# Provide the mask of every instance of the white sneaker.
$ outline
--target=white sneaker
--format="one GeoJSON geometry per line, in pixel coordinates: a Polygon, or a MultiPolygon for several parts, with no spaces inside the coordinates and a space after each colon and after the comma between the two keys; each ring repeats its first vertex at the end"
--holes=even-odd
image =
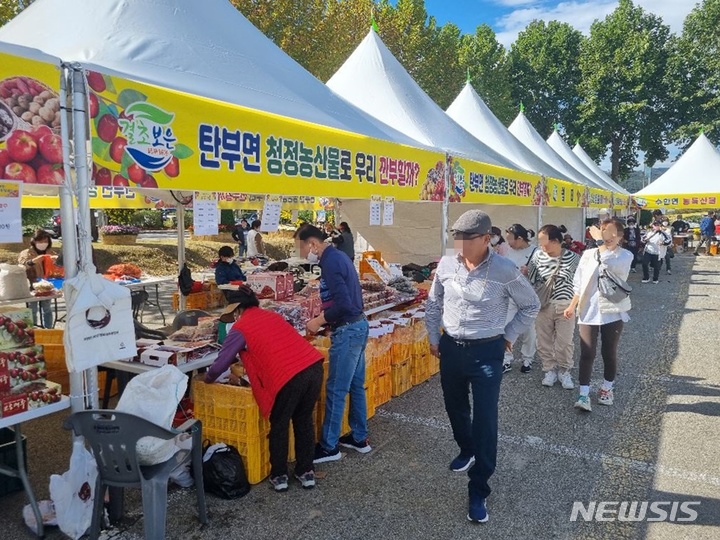
{"type": "Polygon", "coordinates": [[[667,270],[667,274],[669,275],[673,275],[672,274],[671,270],[667,270]]]}
{"type": "Polygon", "coordinates": [[[650,281],[649,279],[645,280],[644,278],[642,281],[643,284],[649,283],[650,281]]]}
{"type": "Polygon", "coordinates": [[[542,386],[552,387],[558,380],[558,375],[556,370],[551,370],[546,372],[545,376],[542,382],[542,386]]]}
{"type": "Polygon", "coordinates": [[[569,390],[575,388],[571,375],[569,371],[565,371],[560,373],[558,377],[561,383],[563,388],[569,390]]]}
{"type": "Polygon", "coordinates": [[[580,395],[577,401],[574,406],[576,408],[589,412],[591,412],[592,409],[590,401],[589,396],[580,395]]]}
{"type": "Polygon", "coordinates": [[[598,404],[610,406],[614,404],[614,396],[613,389],[608,390],[601,388],[598,394],[598,404]]]}
{"type": "Polygon", "coordinates": [[[660,282],[658,280],[654,280],[653,283],[653,284],[657,284],[660,282]]]}

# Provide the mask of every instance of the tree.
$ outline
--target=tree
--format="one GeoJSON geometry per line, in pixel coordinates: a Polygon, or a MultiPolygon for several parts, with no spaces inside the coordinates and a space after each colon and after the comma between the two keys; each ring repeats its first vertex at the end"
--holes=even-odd
{"type": "Polygon", "coordinates": [[[555,21],[547,22],[535,20],[529,24],[512,45],[508,58],[512,97],[516,105],[522,102],[525,106],[525,114],[540,134],[547,136],[552,132],[554,125],[558,123],[570,134],[575,134],[577,125],[578,87],[581,77],[579,66],[580,48],[584,39],[581,33],[568,24],[555,21]]]}
{"type": "Polygon", "coordinates": [[[506,126],[512,121],[515,114],[511,90],[509,67],[506,50],[497,40],[495,32],[486,24],[479,25],[474,34],[467,34],[462,36],[458,53],[460,68],[468,74],[469,81],[491,110],[506,126]]]}
{"type": "Polygon", "coordinates": [[[676,128],[671,137],[682,146],[686,147],[703,131],[716,144],[720,144],[720,57],[719,53],[720,49],[720,0],[704,0],[702,4],[698,4],[686,18],[682,34],[674,45],[674,53],[671,58],[670,69],[672,89],[671,93],[677,104],[676,128]]]}
{"type": "Polygon", "coordinates": [[[32,0],[0,0],[0,26],[3,26],[18,14],[26,7],[34,1],[32,0]]]}
{"type": "Polygon", "coordinates": [[[583,129],[582,142],[593,158],[604,157],[609,141],[612,167],[611,176],[616,180],[625,176],[638,165],[637,150],[645,151],[645,163],[650,166],[668,156],[665,146],[671,126],[672,104],[670,100],[667,73],[671,45],[669,29],[660,18],[635,6],[631,0],[620,0],[618,8],[602,21],[596,21],[591,28],[590,37],[583,43],[580,64],[582,72],[580,113],[583,129]]]}

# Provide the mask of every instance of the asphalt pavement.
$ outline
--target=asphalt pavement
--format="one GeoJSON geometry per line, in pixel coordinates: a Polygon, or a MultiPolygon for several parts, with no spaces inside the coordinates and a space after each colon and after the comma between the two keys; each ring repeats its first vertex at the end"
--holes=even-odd
{"type": "MultiPolygon", "coordinates": [[[[277,495],[263,482],[242,499],[227,501],[208,496],[210,523],[202,528],[197,521],[194,490],[170,489],[167,538],[198,539],[234,538],[315,540],[380,538],[407,539],[644,539],[671,540],[720,538],[720,470],[718,449],[720,440],[720,340],[717,321],[720,308],[720,257],[683,255],[673,259],[673,276],[663,273],[660,284],[640,284],[640,274],[631,274],[633,310],[620,342],[620,363],[613,407],[596,405],[595,395],[602,378],[602,362],[598,358],[593,375],[593,413],[587,414],[573,409],[577,391],[541,387],[542,372],[520,373],[518,365],[503,378],[500,407],[500,438],[497,470],[491,481],[493,492],[488,500],[489,522],[482,526],[467,522],[467,475],[447,470],[457,451],[444,409],[438,375],[380,408],[370,423],[372,452],[364,456],[351,452],[342,461],[317,466],[322,477],[316,489],[304,492],[295,482],[287,493],[277,495]],[[645,519],[631,522],[617,520],[617,510],[633,504],[638,513],[646,506],[645,519]],[[573,504],[583,506],[572,521],[573,504]],[[607,521],[584,521],[591,514],[607,521]]],[[[71,439],[59,426],[62,414],[25,425],[32,483],[40,499],[48,497],[48,475],[67,470],[71,439]]],[[[25,497],[22,493],[0,497],[0,526],[5,538],[31,538],[19,516],[25,497]]],[[[135,539],[144,536],[139,493],[127,492],[126,519],[120,527],[104,533],[104,538],[135,539]]],[[[61,538],[63,534],[51,529],[47,538],[61,538]]]]}

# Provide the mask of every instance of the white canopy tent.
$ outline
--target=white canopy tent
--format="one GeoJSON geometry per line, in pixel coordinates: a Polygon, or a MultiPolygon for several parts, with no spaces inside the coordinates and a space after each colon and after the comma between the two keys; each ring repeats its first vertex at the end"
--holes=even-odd
{"type": "Polygon", "coordinates": [[[574,154],[569,146],[555,128],[546,142],[562,159],[592,182],[593,186],[606,190],[613,191],[618,191],[608,184],[590,168],[586,166],[580,158],[574,154]]]}
{"type": "Polygon", "coordinates": [[[576,143],[572,150],[575,155],[589,168],[607,184],[613,188],[613,191],[627,195],[631,195],[628,191],[617,183],[598,166],[586,152],[580,144],[576,143]]]}
{"type": "Polygon", "coordinates": [[[634,195],[647,200],[649,206],[658,207],[676,207],[685,206],[692,207],[693,203],[683,204],[679,201],[674,205],[671,199],[682,199],[683,197],[704,196],[714,197],[715,203],[707,201],[704,205],[700,203],[694,207],[711,207],[720,206],[720,152],[705,135],[701,134],[696,140],[665,173],[649,185],[634,195]]]}
{"type": "Polygon", "coordinates": [[[476,138],[506,158],[512,161],[519,167],[545,176],[568,181],[573,181],[541,159],[519,141],[502,123],[492,112],[477,93],[469,81],[447,110],[448,115],[476,138]]]}

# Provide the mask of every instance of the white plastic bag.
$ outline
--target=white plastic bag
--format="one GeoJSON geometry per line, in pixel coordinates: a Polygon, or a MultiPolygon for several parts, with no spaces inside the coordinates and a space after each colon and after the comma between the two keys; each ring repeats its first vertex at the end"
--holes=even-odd
{"type": "Polygon", "coordinates": [[[73,443],[73,450],[70,460],[70,466],[68,471],[61,475],[50,475],[50,496],[55,506],[56,518],[59,528],[67,535],[76,540],[83,536],[91,525],[93,505],[95,497],[102,497],[102,494],[95,493],[95,485],[98,473],[95,460],[91,453],[86,449],[82,440],[78,440],[73,443]]]}
{"type": "MultiPolygon", "coordinates": [[[[179,403],[186,391],[188,382],[187,377],[177,367],[168,364],[160,368],[151,370],[134,377],[127,385],[118,403],[116,410],[136,415],[170,430],[179,403]]],[[[164,440],[152,437],[144,437],[139,440],[136,448],[140,465],[152,465],[166,461],[172,457],[179,449],[174,440],[164,440]]]]}
{"type": "Polygon", "coordinates": [[[81,371],[111,361],[132,358],[137,354],[130,293],[128,288],[114,283],[95,273],[80,273],[74,278],[65,281],[63,289],[68,308],[67,320],[64,335],[67,369],[72,372],[81,371]]]}
{"type": "MultiPolygon", "coordinates": [[[[50,500],[42,500],[37,502],[41,517],[43,526],[56,526],[58,525],[56,517],[54,503],[50,500]]],[[[37,535],[38,529],[36,517],[30,504],[23,506],[23,519],[30,530],[37,535]]]]}
{"type": "Polygon", "coordinates": [[[0,300],[10,300],[22,298],[27,298],[30,294],[28,281],[26,271],[24,267],[20,265],[3,264],[0,264],[0,300]]]}

